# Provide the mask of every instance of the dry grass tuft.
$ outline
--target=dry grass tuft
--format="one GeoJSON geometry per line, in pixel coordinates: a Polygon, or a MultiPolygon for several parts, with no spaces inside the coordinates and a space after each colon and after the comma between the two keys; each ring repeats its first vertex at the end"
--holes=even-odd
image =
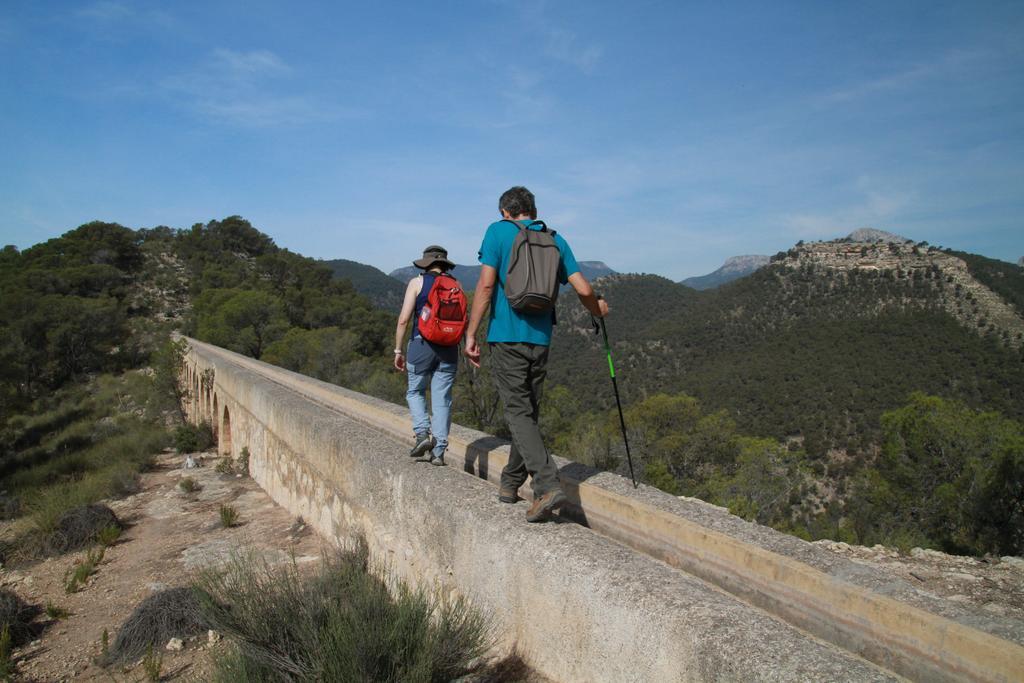
{"type": "Polygon", "coordinates": [[[103,660],[102,664],[121,663],[135,660],[145,655],[149,647],[162,647],[172,636],[184,639],[206,632],[208,626],[199,609],[199,603],[193,588],[179,587],[160,591],[148,597],[139,604],[121,627],[103,660]]]}
{"type": "Polygon", "coordinates": [[[52,531],[41,538],[39,552],[43,555],[57,555],[89,546],[102,534],[106,538],[113,533],[112,529],[120,530],[124,528],[111,508],[101,504],[91,504],[73,508],[63,513],[58,519],[52,531]]]}

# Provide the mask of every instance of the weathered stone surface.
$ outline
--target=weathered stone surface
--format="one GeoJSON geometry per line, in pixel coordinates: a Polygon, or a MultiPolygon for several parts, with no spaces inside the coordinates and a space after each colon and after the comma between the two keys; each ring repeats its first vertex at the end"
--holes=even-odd
{"type": "MultiPolygon", "coordinates": [[[[433,468],[408,461],[406,444],[385,435],[410,433],[404,409],[197,343],[188,377],[197,384],[193,415],[209,415],[215,406],[222,450],[235,453],[248,446],[253,477],[279,502],[331,539],[365,533],[377,558],[406,578],[472,597],[543,672],[559,680],[603,680],[811,679],[878,680],[891,674],[819,641],[688,574],[574,524],[525,525],[522,506],[498,505],[493,485],[459,472],[459,467],[433,468]],[[198,381],[210,369],[217,378],[204,396],[198,381]]],[[[1021,623],[945,601],[800,540],[740,520],[719,509],[643,487],[635,491],[623,478],[559,461],[577,511],[594,527],[614,530],[608,504],[662,523],[669,518],[705,530],[707,539],[724,538],[763,566],[757,571],[795,572],[828,585],[859,587],[1017,642],[1024,640],[1021,623]]],[[[493,482],[508,450],[492,437],[454,426],[449,461],[493,482]]],[[[766,599],[734,578],[744,576],[699,560],[703,551],[696,546],[689,556],[659,555],[767,608],[785,613],[784,592],[766,599]]],[[[651,530],[639,527],[630,532],[651,553],[651,530]]],[[[887,661],[869,641],[848,646],[887,661]]],[[[786,587],[789,576],[778,574],[771,585],[786,587]]]]}

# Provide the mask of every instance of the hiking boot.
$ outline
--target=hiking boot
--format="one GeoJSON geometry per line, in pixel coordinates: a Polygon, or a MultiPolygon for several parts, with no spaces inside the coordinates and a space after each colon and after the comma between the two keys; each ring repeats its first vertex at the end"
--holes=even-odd
{"type": "MultiPolygon", "coordinates": [[[[409,456],[415,458],[419,458],[430,451],[436,444],[436,439],[429,432],[427,433],[419,434],[415,436],[415,445],[409,453],[409,456]]],[[[427,459],[429,460],[429,455],[427,459]]]]}
{"type": "Polygon", "coordinates": [[[444,466],[445,464],[443,453],[439,455],[434,453],[430,459],[430,463],[435,466],[444,466]]]}
{"type": "Polygon", "coordinates": [[[502,487],[499,490],[499,494],[498,498],[500,502],[508,504],[514,504],[520,500],[517,494],[518,489],[502,487]]]}
{"type": "Polygon", "coordinates": [[[542,522],[549,519],[552,512],[562,506],[566,501],[566,496],[559,486],[535,499],[530,507],[527,511],[526,516],[528,522],[542,522]]]}

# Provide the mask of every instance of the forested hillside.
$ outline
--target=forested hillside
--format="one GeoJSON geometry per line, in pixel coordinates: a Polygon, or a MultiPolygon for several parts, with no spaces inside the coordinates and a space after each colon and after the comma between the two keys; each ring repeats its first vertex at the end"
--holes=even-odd
{"type": "MultiPolygon", "coordinates": [[[[801,435],[810,451],[821,454],[830,448],[861,448],[877,441],[879,415],[917,390],[958,399],[978,408],[996,409],[1018,418],[1024,414],[1024,372],[1019,351],[964,326],[943,310],[930,287],[920,281],[897,282],[878,275],[853,272],[839,286],[827,275],[771,268],[704,294],[653,276],[627,276],[607,281],[604,292],[615,314],[608,321],[623,379],[624,391],[633,399],[660,391],[687,391],[712,408],[728,408],[746,430],[779,438],[801,435]]],[[[598,339],[586,334],[590,322],[576,303],[564,302],[553,353],[552,378],[591,395],[604,387],[606,373],[596,352],[598,339]]]]}
{"type": "Polygon", "coordinates": [[[181,346],[169,341],[172,329],[318,377],[395,400],[401,396],[402,379],[389,370],[393,317],[376,309],[345,280],[336,280],[326,266],[282,249],[240,217],[231,217],[180,231],[162,227],[135,231],[113,223],[92,222],[23,252],[8,246],[0,253],[0,512],[12,521],[0,539],[0,559],[33,557],[50,552],[68,515],[103,498],[133,492],[137,473],[176,435],[179,443],[195,443],[178,410],[176,382],[181,346]]]}
{"type": "MultiPolygon", "coordinates": [[[[754,517],[786,527],[786,520],[812,535],[848,535],[861,541],[910,537],[956,550],[976,546],[925,532],[913,535],[920,515],[907,513],[886,530],[863,523],[855,532],[847,504],[864,483],[888,443],[893,462],[912,457],[892,446],[906,438],[894,425],[893,411],[939,405],[948,421],[932,433],[970,432],[971,415],[993,410],[1010,420],[1004,449],[945,445],[975,464],[951,466],[957,477],[970,469],[975,491],[1000,462],[1008,491],[1024,495],[1024,442],[1020,441],[1020,423],[1024,415],[1024,363],[1015,328],[998,327],[986,317],[973,285],[960,284],[961,275],[922,262],[927,247],[835,244],[799,247],[752,275],[703,293],[654,276],[620,276],[601,283],[614,314],[607,320],[621,392],[632,411],[631,435],[646,479],[659,486],[717,501],[754,517]],[[757,459],[766,468],[742,485],[743,447],[733,436],[769,437],[757,459]],[[749,504],[773,481],[787,502],[773,511],[752,512],[749,504]],[[836,253],[851,252],[857,265],[839,266],[830,261],[836,253]],[[872,252],[884,253],[883,263],[872,259],[872,252]],[[905,248],[907,259],[891,266],[905,248]]],[[[560,305],[549,375],[551,385],[564,387],[559,418],[570,434],[560,445],[572,457],[621,470],[625,465],[609,410],[614,405],[605,357],[588,315],[568,296],[560,305]]],[[[967,265],[971,272],[989,273],[1007,291],[1006,304],[1023,291],[1013,266],[973,256],[967,265]]],[[[923,492],[908,486],[905,477],[885,503],[894,511],[923,492]]],[[[1015,516],[1015,543],[1024,542],[1024,498],[1011,498],[1006,507],[1015,516]]],[[[929,456],[913,460],[923,468],[934,468],[929,456]]]]}
{"type": "Polygon", "coordinates": [[[395,311],[401,306],[405,289],[403,284],[394,278],[387,275],[375,267],[344,259],[335,259],[321,262],[330,268],[335,277],[349,280],[357,292],[367,297],[374,305],[383,310],[395,311]]]}
{"type": "MultiPolygon", "coordinates": [[[[639,478],[669,492],[703,497],[756,521],[809,537],[922,545],[966,553],[1024,551],[1024,369],[1019,332],[1022,277],[1011,265],[911,244],[835,242],[799,245],[750,276],[702,293],[656,276],[612,276],[598,284],[614,310],[607,322],[639,478]]],[[[186,229],[131,230],[115,224],[91,223],[23,252],[9,246],[0,253],[0,486],[4,513],[48,529],[68,506],[130,490],[133,473],[146,466],[147,452],[168,441],[167,426],[173,422],[174,347],[166,342],[172,329],[296,371],[401,403],[406,378],[391,369],[391,342],[398,305],[382,311],[324,264],[281,249],[242,218],[231,217],[186,229]]],[[[626,472],[605,354],[587,316],[569,293],[562,296],[541,419],[552,451],[599,467],[626,472]]],[[[455,421],[508,436],[484,352],[483,370],[461,369],[455,391],[455,421]]]]}

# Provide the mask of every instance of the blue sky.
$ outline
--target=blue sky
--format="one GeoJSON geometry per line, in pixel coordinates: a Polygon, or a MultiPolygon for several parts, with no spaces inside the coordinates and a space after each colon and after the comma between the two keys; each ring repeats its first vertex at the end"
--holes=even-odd
{"type": "Polygon", "coordinates": [[[357,259],[388,271],[412,261],[427,243],[442,243],[459,262],[474,262],[484,227],[497,216],[497,196],[511,184],[525,184],[536,193],[541,216],[568,238],[579,259],[603,260],[619,271],[655,272],[675,279],[711,272],[732,254],[775,253],[802,239],[831,239],[865,225],[1014,262],[1024,254],[1024,2],[557,2],[553,1],[409,2],[8,2],[0,8],[0,242],[24,248],[96,219],[137,227],[182,227],[238,213],[287,248],[312,257],[357,259]]]}

